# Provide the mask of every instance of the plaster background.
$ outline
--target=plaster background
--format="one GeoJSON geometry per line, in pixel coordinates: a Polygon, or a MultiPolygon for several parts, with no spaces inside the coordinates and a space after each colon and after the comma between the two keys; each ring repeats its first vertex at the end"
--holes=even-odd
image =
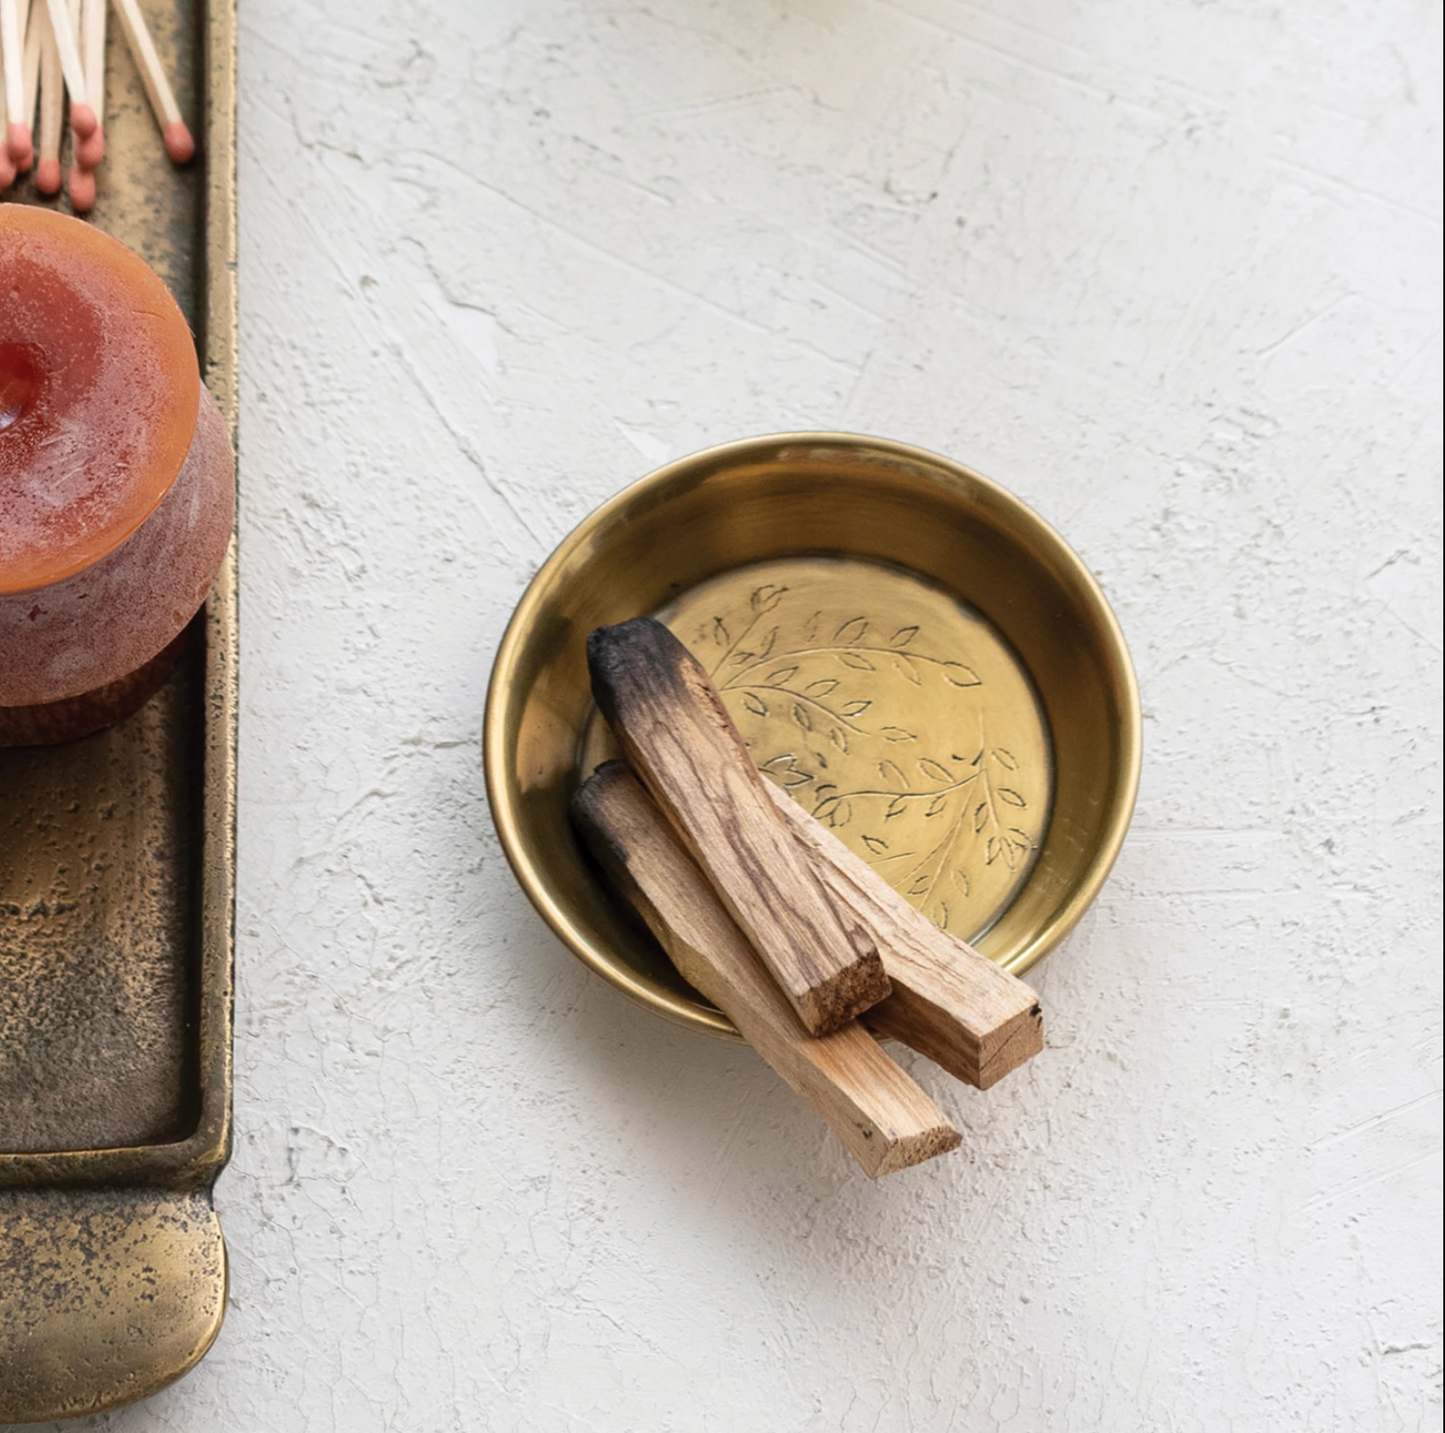
{"type": "Polygon", "coordinates": [[[1157,0],[731,0],[490,0],[489,4],[242,0],[243,694],[236,1154],[217,1191],[232,1258],[232,1308],[216,1348],[181,1385],[91,1426],[126,1433],[862,1430],[1407,1430],[1440,1428],[1440,8],[1407,0],[1321,0],[1295,7],[1157,0]],[[954,454],[1015,490],[1062,530],[1102,579],[1132,644],[1146,707],[1146,764],[1136,823],[1115,875],[1083,927],[1034,974],[1051,1024],[1048,1051],[987,1096],[914,1068],[967,1131],[960,1155],[872,1186],[750,1053],[669,1028],[585,973],[525,905],[489,828],[477,744],[489,663],[509,610],[542,558],[587,510],[659,461],[720,439],[799,426],[871,430],[954,454]]]}

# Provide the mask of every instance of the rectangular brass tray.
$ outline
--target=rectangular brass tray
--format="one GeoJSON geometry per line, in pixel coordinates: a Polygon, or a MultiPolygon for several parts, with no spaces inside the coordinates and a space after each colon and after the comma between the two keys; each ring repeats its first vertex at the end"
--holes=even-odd
{"type": "MultiPolygon", "coordinates": [[[[210,1191],[230,1149],[236,718],[236,571],[234,543],[206,607],[192,625],[185,655],[161,692],[129,721],[74,744],[0,752],[0,1424],[91,1414],[146,1396],[189,1369],[211,1345],[225,1309],[225,1253],[210,1191]]],[[[183,169],[170,165],[118,26],[111,23],[107,49],[106,158],[90,220],[136,249],[166,280],[193,326],[205,381],[236,428],[235,0],[142,0],[155,40],[198,141],[199,157],[183,169]]],[[[4,194],[4,202],[41,202],[29,180],[4,194]]]]}

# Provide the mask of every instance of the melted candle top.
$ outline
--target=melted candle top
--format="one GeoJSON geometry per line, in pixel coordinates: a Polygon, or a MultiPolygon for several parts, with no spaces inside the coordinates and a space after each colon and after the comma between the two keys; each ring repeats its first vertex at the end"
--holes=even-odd
{"type": "Polygon", "coordinates": [[[114,549],[143,523],[173,484],[189,448],[196,419],[200,377],[192,339],[180,309],[159,277],[125,245],[78,220],[28,206],[0,204],[0,593],[31,590],[85,569],[114,549]]]}

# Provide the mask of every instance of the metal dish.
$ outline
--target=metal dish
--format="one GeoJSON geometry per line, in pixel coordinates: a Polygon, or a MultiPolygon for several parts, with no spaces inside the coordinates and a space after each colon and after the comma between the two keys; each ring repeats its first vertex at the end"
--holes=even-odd
{"type": "Polygon", "coordinates": [[[758,762],[928,914],[1013,972],[1024,972],[1063,939],[1093,900],[1115,860],[1134,809],[1142,727],[1134,674],[1119,627],[1095,581],[1064,540],[1019,500],[960,464],[900,443],[847,434],[801,433],[751,439],[702,451],[651,473],[588,517],[547,561],[518,604],[495,660],[485,719],[484,760],[494,822],[521,885],[544,918],[581,959],[630,996],[666,1017],[714,1034],[736,1036],[730,1021],[682,981],[648,933],[604,886],[570,829],[566,805],[580,778],[615,751],[590,697],[583,642],[591,628],[645,613],[660,616],[706,664],[758,762]]]}

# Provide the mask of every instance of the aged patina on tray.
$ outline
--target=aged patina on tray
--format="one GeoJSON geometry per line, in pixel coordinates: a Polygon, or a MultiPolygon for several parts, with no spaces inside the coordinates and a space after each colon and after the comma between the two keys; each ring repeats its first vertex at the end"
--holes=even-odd
{"type": "MultiPolygon", "coordinates": [[[[184,657],[160,693],[126,723],[64,747],[0,751],[0,1425],[95,1413],[148,1395],[188,1370],[211,1345],[224,1313],[227,1261],[210,1191],[230,1146],[236,676],[236,576],[233,544],[206,609],[193,623],[184,657]]],[[[236,407],[234,3],[145,5],[157,45],[199,139],[199,157],[181,170],[169,164],[118,26],[111,24],[107,54],[106,154],[91,220],[141,253],[171,286],[195,332],[205,381],[234,429],[236,407]]],[[[36,202],[30,181],[5,193],[5,202],[36,202]]]]}

